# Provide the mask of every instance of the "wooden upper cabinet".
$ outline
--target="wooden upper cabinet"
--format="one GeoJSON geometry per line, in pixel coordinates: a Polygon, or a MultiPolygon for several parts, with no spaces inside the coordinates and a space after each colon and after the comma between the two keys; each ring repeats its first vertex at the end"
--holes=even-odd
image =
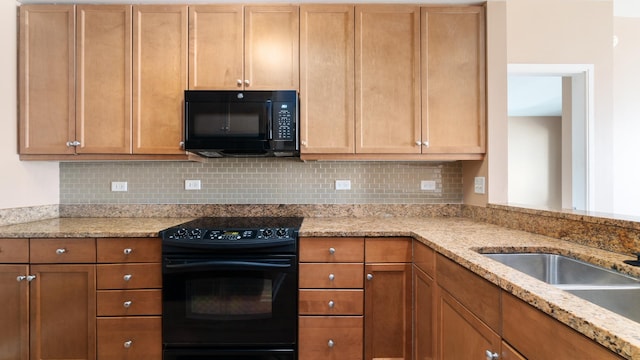
{"type": "Polygon", "coordinates": [[[66,145],[68,141],[75,140],[75,23],[75,5],[22,5],[20,9],[19,83],[20,117],[20,139],[19,150],[21,154],[74,154],[74,148],[66,145]]]}
{"type": "Polygon", "coordinates": [[[187,68],[188,16],[186,5],[166,6],[143,5],[133,7],[133,154],[180,154],[185,152],[181,148],[183,121],[183,95],[187,85],[187,68]]]}
{"type": "Polygon", "coordinates": [[[300,103],[301,153],[330,153],[353,154],[355,150],[354,141],[355,122],[354,99],[354,7],[349,5],[302,5],[300,9],[300,103]]]}
{"type": "Polygon", "coordinates": [[[423,127],[422,138],[428,143],[422,147],[424,153],[485,153],[485,27],[484,8],[480,6],[464,6],[462,7],[426,7],[422,9],[422,109],[423,127]]]}
{"type": "Polygon", "coordinates": [[[79,153],[90,153],[127,154],[131,153],[131,19],[132,9],[130,5],[78,5],[77,10],[78,29],[77,34],[77,94],[76,98],[77,138],[80,144],[75,151],[79,153]]]}
{"type": "Polygon", "coordinates": [[[189,7],[189,89],[234,90],[238,89],[255,90],[269,90],[298,89],[299,79],[299,15],[297,6],[280,6],[202,5],[189,7]]]}
{"type": "Polygon", "coordinates": [[[356,153],[420,153],[420,146],[415,143],[420,140],[421,125],[420,114],[420,12],[419,6],[399,5],[358,5],[355,9],[355,32],[356,46],[355,50],[356,72],[355,90],[356,102],[356,153]]]}
{"type": "Polygon", "coordinates": [[[243,72],[243,5],[196,5],[189,7],[189,89],[195,90],[202,89],[234,90],[241,88],[244,77],[243,72]]]}
{"type": "Polygon", "coordinates": [[[286,6],[252,5],[245,7],[245,62],[244,66],[245,88],[253,90],[277,90],[298,89],[299,85],[299,7],[294,5],[286,6]],[[249,81],[248,86],[245,81],[249,81]]]}

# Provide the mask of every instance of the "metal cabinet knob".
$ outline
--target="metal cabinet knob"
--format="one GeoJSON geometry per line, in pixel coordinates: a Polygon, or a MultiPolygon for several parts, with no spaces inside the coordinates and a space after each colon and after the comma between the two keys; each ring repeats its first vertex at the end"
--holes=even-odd
{"type": "Polygon", "coordinates": [[[423,143],[419,140],[418,140],[414,143],[418,146],[421,146],[422,144],[423,143]]]}
{"type": "Polygon", "coordinates": [[[485,355],[487,360],[495,360],[499,359],[499,355],[496,353],[489,351],[491,350],[486,350],[485,355]]]}
{"type": "Polygon", "coordinates": [[[17,276],[16,280],[19,282],[24,281],[27,277],[28,276],[21,275],[19,276],[17,276]]]}
{"type": "Polygon", "coordinates": [[[329,348],[333,348],[335,344],[335,342],[331,339],[329,339],[327,344],[329,348]]]}
{"type": "Polygon", "coordinates": [[[306,147],[307,145],[307,141],[306,140],[302,140],[301,143],[302,146],[306,147]]]}
{"type": "Polygon", "coordinates": [[[331,299],[328,303],[328,307],[332,309],[333,307],[334,309],[335,304],[336,303],[332,300],[331,299]]]}
{"type": "Polygon", "coordinates": [[[423,144],[424,146],[429,147],[429,141],[424,141],[423,144]]]}
{"type": "Polygon", "coordinates": [[[28,275],[27,277],[26,275],[26,280],[30,282],[34,280],[36,277],[36,275],[28,275]]]}
{"type": "Polygon", "coordinates": [[[132,253],[132,249],[130,248],[125,248],[123,251],[124,254],[127,255],[131,254],[132,253]]]}
{"type": "Polygon", "coordinates": [[[374,277],[374,275],[369,273],[369,274],[366,275],[367,280],[372,280],[374,277]]]}
{"type": "Polygon", "coordinates": [[[61,255],[67,252],[67,250],[63,248],[60,248],[56,250],[56,254],[59,255],[61,255]]]}
{"type": "Polygon", "coordinates": [[[331,273],[332,274],[329,274],[328,278],[331,282],[332,281],[335,279],[335,275],[331,273]]]}
{"type": "Polygon", "coordinates": [[[132,341],[130,340],[126,341],[125,341],[123,345],[125,349],[126,348],[128,349],[132,347],[132,341]]]}
{"type": "Polygon", "coordinates": [[[250,81],[248,79],[244,80],[244,82],[245,86],[249,86],[250,85],[250,81]]]}
{"type": "Polygon", "coordinates": [[[237,79],[237,84],[238,86],[242,86],[243,82],[241,79],[237,79]]]}
{"type": "Polygon", "coordinates": [[[132,275],[131,274],[127,274],[123,276],[124,281],[129,281],[132,277],[132,275]]]}
{"type": "Polygon", "coordinates": [[[331,255],[335,254],[336,250],[335,248],[331,247],[329,249],[329,254],[333,254],[331,255]]]}
{"type": "Polygon", "coordinates": [[[125,301],[123,304],[123,305],[125,308],[129,308],[132,304],[132,301],[128,300],[129,301],[125,301]]]}

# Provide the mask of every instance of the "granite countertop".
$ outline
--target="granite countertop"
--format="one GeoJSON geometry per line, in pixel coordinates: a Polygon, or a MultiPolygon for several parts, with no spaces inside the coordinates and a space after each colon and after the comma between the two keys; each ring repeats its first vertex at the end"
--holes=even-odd
{"type": "MultiPolygon", "coordinates": [[[[300,231],[300,236],[409,236],[418,240],[503,289],[628,359],[640,359],[640,324],[595,305],[545,283],[524,275],[518,271],[485,257],[477,252],[549,252],[567,255],[609,268],[613,268],[640,277],[640,269],[625,265],[622,261],[631,257],[579,244],[456,217],[312,217],[305,219],[300,231]]],[[[155,237],[163,229],[191,220],[183,217],[167,218],[59,218],[5,226],[0,226],[0,238],[37,237],[155,237]]]]}

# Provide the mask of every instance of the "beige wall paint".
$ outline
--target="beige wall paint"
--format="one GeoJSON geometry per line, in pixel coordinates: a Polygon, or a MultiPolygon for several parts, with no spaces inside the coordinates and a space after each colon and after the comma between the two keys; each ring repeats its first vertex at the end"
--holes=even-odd
{"type": "MultiPolygon", "coordinates": [[[[16,51],[12,50],[0,58],[0,84],[0,163],[2,171],[0,178],[0,209],[56,204],[59,202],[59,167],[57,162],[20,162],[17,153],[17,89],[16,85],[17,67],[16,51]]],[[[17,5],[15,1],[5,0],[0,2],[0,47],[5,49],[17,49],[17,5]]]]}
{"type": "Polygon", "coordinates": [[[596,1],[590,0],[509,0],[507,7],[507,58],[509,63],[532,64],[594,64],[594,149],[595,156],[593,173],[596,192],[592,200],[595,211],[610,213],[614,212],[613,199],[613,134],[613,53],[612,48],[613,26],[613,4],[611,0],[596,1]]]}

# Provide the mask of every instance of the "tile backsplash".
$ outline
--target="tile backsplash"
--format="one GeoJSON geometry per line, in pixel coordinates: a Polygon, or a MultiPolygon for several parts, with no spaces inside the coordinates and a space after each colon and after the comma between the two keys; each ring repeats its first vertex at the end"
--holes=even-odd
{"type": "Polygon", "coordinates": [[[458,162],[305,162],[292,158],[224,158],[220,159],[210,159],[200,162],[71,162],[60,164],[60,204],[417,204],[462,203],[462,164],[458,162]],[[185,180],[201,180],[201,190],[185,190],[185,180]],[[351,180],[351,190],[335,190],[335,180],[351,180]],[[127,183],[127,192],[111,192],[111,184],[115,181],[127,183]],[[421,180],[435,181],[435,190],[420,190],[421,180]]]}

